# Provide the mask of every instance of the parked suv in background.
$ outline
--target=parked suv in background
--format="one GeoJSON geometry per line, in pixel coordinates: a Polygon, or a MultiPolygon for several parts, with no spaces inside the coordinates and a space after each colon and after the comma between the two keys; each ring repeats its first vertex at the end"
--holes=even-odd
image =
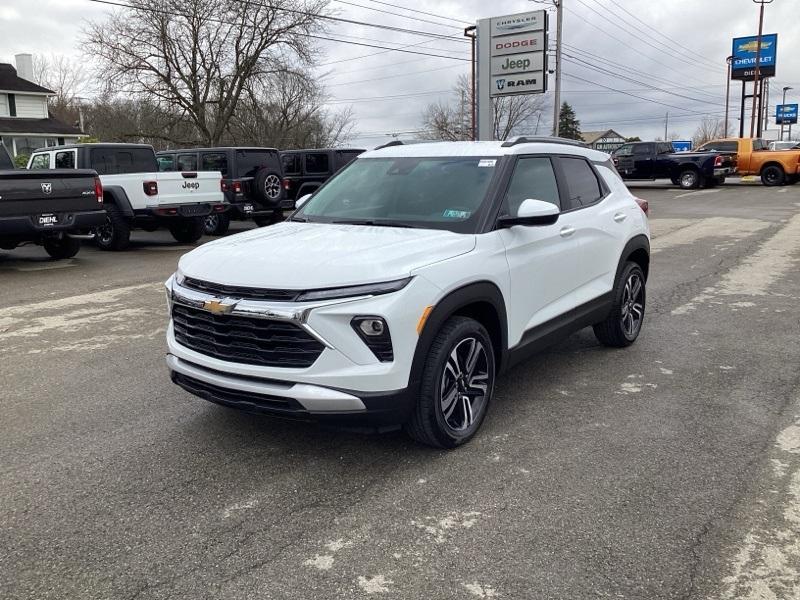
{"type": "Polygon", "coordinates": [[[520,138],[505,142],[445,142],[410,145],[395,144],[366,153],[324,185],[285,222],[209,243],[181,257],[177,271],[166,283],[170,313],[167,362],[174,382],[197,396],[227,406],[290,417],[337,420],[388,428],[403,424],[412,437],[427,444],[449,448],[464,443],[477,432],[490,406],[497,374],[542,347],[590,324],[601,343],[619,348],[635,342],[644,320],[650,243],[647,216],[617,174],[607,154],[557,138],[520,138]]]}
{"type": "Polygon", "coordinates": [[[281,152],[282,167],[284,178],[284,188],[287,199],[296,200],[315,191],[334,174],[344,167],[366,150],[360,149],[308,149],[304,150],[290,150],[281,152]]]}
{"type": "Polygon", "coordinates": [[[190,167],[199,171],[218,171],[222,173],[225,196],[232,209],[224,214],[209,214],[205,222],[205,233],[212,235],[221,235],[227,232],[231,218],[252,218],[260,227],[283,220],[283,210],[293,208],[293,202],[287,202],[283,193],[281,163],[278,150],[273,148],[247,147],[217,147],[162,151],[157,153],[160,171],[184,171],[190,167]]]}
{"type": "Polygon", "coordinates": [[[180,173],[160,173],[153,146],[138,144],[109,144],[79,144],[42,148],[35,151],[29,159],[28,169],[94,169],[100,176],[104,192],[103,202],[106,212],[106,222],[95,230],[95,241],[102,250],[123,250],[129,246],[131,230],[136,227],[150,232],[165,226],[176,240],[183,243],[193,243],[202,236],[204,217],[209,214],[223,212],[228,209],[221,191],[221,177],[219,173],[200,173],[188,170],[180,173]]]}

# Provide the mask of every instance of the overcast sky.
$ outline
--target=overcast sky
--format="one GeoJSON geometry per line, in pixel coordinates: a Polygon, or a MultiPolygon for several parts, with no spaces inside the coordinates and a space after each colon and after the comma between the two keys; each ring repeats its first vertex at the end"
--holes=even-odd
{"type": "MultiPolygon", "coordinates": [[[[731,37],[757,34],[758,7],[750,0],[565,0],[564,33],[565,52],[563,98],[574,106],[583,131],[612,128],[624,135],[651,139],[664,134],[664,118],[670,112],[669,132],[689,140],[703,114],[722,117],[725,103],[725,57],[731,53],[731,37]],[[607,89],[623,90],[642,99],[607,89]]],[[[332,111],[351,104],[356,116],[354,145],[371,147],[390,139],[391,133],[409,137],[420,127],[420,113],[428,102],[453,99],[451,88],[459,74],[468,72],[469,44],[457,39],[438,39],[356,25],[336,23],[329,25],[330,38],[393,47],[439,55],[434,57],[389,51],[332,41],[321,43],[318,73],[326,76],[332,111]]],[[[3,0],[0,9],[0,60],[11,63],[16,52],[63,54],[80,58],[80,32],[85,19],[101,19],[112,8],[84,0],[3,0]]],[[[460,37],[465,26],[480,18],[544,8],[550,3],[518,0],[363,0],[333,1],[329,5],[340,16],[361,21],[460,37]],[[397,5],[438,16],[396,9],[397,5]]],[[[771,79],[771,113],[784,85],[796,88],[786,101],[800,99],[800,40],[797,23],[800,0],[776,0],[766,8],[765,33],[779,33],[777,75],[771,79]]],[[[741,83],[732,82],[732,124],[736,126],[741,83]]],[[[546,135],[552,127],[552,108],[545,110],[538,132],[546,135]]]]}

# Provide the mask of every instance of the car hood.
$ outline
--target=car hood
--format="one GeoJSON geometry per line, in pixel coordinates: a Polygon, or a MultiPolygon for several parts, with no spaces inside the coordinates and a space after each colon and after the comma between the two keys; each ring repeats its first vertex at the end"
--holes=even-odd
{"type": "Polygon", "coordinates": [[[413,270],[469,252],[476,246],[475,234],[460,234],[439,230],[291,222],[285,222],[210,242],[183,256],[179,263],[180,270],[186,276],[228,285],[294,289],[324,288],[392,280],[410,275],[413,270]]]}

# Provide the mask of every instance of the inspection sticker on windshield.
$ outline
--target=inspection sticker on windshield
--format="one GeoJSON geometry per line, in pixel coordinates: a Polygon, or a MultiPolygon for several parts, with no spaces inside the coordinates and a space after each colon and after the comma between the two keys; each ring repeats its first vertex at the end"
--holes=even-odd
{"type": "Polygon", "coordinates": [[[443,217],[447,218],[466,219],[470,217],[471,213],[470,211],[466,211],[450,209],[445,209],[443,213],[443,217]]]}
{"type": "Polygon", "coordinates": [[[494,167],[496,164],[497,160],[495,159],[481,159],[478,164],[478,167],[494,167]]]}

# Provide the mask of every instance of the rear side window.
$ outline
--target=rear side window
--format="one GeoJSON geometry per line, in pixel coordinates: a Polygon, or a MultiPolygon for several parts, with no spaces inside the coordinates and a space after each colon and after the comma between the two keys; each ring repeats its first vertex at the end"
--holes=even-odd
{"type": "Polygon", "coordinates": [[[64,151],[55,153],[55,169],[73,169],[76,167],[75,162],[75,151],[64,151]]]}
{"type": "Polygon", "coordinates": [[[157,155],[157,160],[160,172],[169,172],[174,170],[174,155],[157,155]]]}
{"type": "Polygon", "coordinates": [[[30,169],[50,169],[50,158],[49,154],[39,154],[34,156],[32,160],[30,165],[30,169]]]}
{"type": "Polygon", "coordinates": [[[654,149],[654,145],[649,143],[645,144],[639,144],[633,146],[633,155],[649,155],[653,153],[654,149]]]}
{"type": "Polygon", "coordinates": [[[614,155],[619,156],[631,156],[633,153],[633,146],[629,145],[624,145],[619,148],[613,152],[614,155]]]}
{"type": "Polygon", "coordinates": [[[354,160],[362,152],[358,151],[345,151],[336,153],[337,160],[337,164],[336,166],[337,170],[342,168],[354,160]]]}
{"type": "Polygon", "coordinates": [[[762,139],[755,139],[753,142],[753,149],[756,151],[763,150],[767,150],[768,148],[768,142],[762,139]]]}
{"type": "Polygon", "coordinates": [[[505,209],[510,216],[516,216],[520,206],[524,200],[529,199],[540,200],[554,204],[560,208],[559,192],[556,179],[551,160],[545,157],[524,157],[519,159],[513,173],[506,197],[506,204],[505,209]]]}
{"type": "Polygon", "coordinates": [[[674,149],[671,143],[662,143],[658,144],[658,153],[660,154],[664,154],[673,153],[674,149]]]}
{"type": "Polygon", "coordinates": [[[277,151],[252,150],[236,150],[236,177],[240,178],[249,177],[254,177],[261,169],[270,169],[276,171],[280,170],[280,163],[279,156],[277,151]]]}
{"type": "Polygon", "coordinates": [[[220,171],[223,177],[228,177],[228,170],[227,157],[225,153],[206,153],[202,155],[201,164],[201,170],[206,171],[220,171]]]}
{"type": "Polygon", "coordinates": [[[198,170],[198,162],[196,154],[179,154],[177,157],[176,167],[178,171],[184,172],[189,171],[193,172],[198,170]]]}
{"type": "Polygon", "coordinates": [[[298,175],[301,171],[301,160],[299,154],[283,154],[281,157],[283,172],[286,175],[298,175]]]}
{"type": "Polygon", "coordinates": [[[305,172],[311,174],[321,174],[328,173],[330,168],[328,154],[324,153],[308,153],[305,157],[305,172]]]}
{"type": "Polygon", "coordinates": [[[585,159],[577,157],[563,157],[559,159],[564,176],[566,180],[571,207],[576,208],[592,204],[600,200],[603,194],[598,180],[594,171],[585,159]]]}
{"type": "Polygon", "coordinates": [[[101,175],[115,174],[150,173],[159,171],[154,151],[148,148],[95,148],[91,150],[90,159],[91,168],[95,169],[101,175]]]}

